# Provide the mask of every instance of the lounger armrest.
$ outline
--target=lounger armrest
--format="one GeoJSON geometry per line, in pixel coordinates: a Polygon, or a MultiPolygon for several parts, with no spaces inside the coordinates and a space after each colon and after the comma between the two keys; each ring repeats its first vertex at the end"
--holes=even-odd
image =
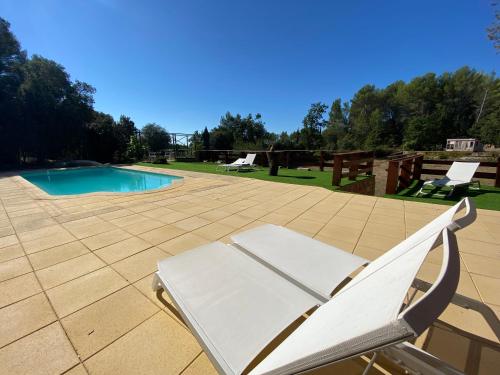
{"type": "Polygon", "coordinates": [[[448,228],[453,231],[463,228],[474,222],[477,216],[476,206],[473,200],[468,197],[463,199],[458,207],[456,211],[457,213],[465,204],[466,212],[464,216],[460,218],[455,220],[448,228]]]}
{"type": "Polygon", "coordinates": [[[457,242],[454,233],[448,229],[442,231],[443,251],[443,261],[440,272],[433,286],[416,302],[401,313],[400,318],[404,319],[419,336],[423,332],[437,319],[450,303],[456,291],[458,285],[460,274],[460,261],[457,242]]]}

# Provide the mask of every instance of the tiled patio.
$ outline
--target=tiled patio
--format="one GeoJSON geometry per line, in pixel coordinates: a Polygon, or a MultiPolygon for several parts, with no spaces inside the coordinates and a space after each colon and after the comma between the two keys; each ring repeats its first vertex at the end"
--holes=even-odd
{"type": "MultiPolygon", "coordinates": [[[[369,259],[374,259],[446,209],[442,206],[333,192],[317,187],[282,184],[251,179],[172,171],[185,177],[184,182],[173,188],[151,193],[118,195],[112,194],[54,199],[44,198],[40,191],[16,175],[0,177],[0,373],[5,374],[29,373],[108,374],[206,374],[216,373],[201,348],[167,301],[162,301],[149,289],[158,260],[215,240],[230,241],[230,234],[265,223],[283,225],[369,259]]],[[[459,368],[473,374],[494,374],[500,365],[500,351],[497,338],[478,313],[450,306],[435,326],[417,343],[459,368]]],[[[458,233],[462,264],[459,293],[483,302],[500,315],[500,211],[479,210],[476,223],[458,233]]],[[[429,257],[420,273],[422,279],[432,282],[439,270],[439,251],[429,257]]],[[[364,362],[359,359],[325,369],[321,373],[360,373],[364,362]]],[[[394,373],[399,371],[381,362],[371,373],[394,373]]]]}

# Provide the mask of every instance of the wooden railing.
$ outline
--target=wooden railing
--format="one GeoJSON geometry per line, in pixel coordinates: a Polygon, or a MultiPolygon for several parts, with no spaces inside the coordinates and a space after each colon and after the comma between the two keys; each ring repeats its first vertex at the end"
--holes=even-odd
{"type": "MultiPolygon", "coordinates": [[[[439,176],[446,175],[449,168],[442,169],[430,168],[426,168],[426,165],[437,165],[448,166],[453,164],[454,160],[436,160],[424,159],[424,155],[416,154],[415,155],[405,156],[398,159],[389,160],[387,172],[386,194],[395,194],[400,190],[408,187],[413,180],[420,180],[422,175],[435,175],[439,176]]],[[[491,162],[485,161],[480,163],[480,167],[494,168],[495,172],[491,172],[478,171],[474,174],[474,178],[489,179],[494,180],[494,187],[500,187],[500,157],[497,161],[491,162]]]]}
{"type": "Polygon", "coordinates": [[[347,176],[351,180],[355,180],[358,175],[363,173],[367,175],[373,175],[374,151],[365,151],[363,152],[354,152],[338,153],[333,155],[333,166],[332,185],[336,186],[340,186],[341,178],[347,176]],[[347,173],[342,172],[344,169],[348,169],[347,173]]]}
{"type": "Polygon", "coordinates": [[[277,166],[282,166],[287,168],[294,167],[318,167],[322,172],[326,168],[333,168],[332,185],[340,186],[341,177],[347,177],[351,180],[356,180],[357,175],[364,174],[369,175],[373,174],[374,155],[374,151],[361,151],[340,153],[336,153],[326,150],[276,150],[272,151],[254,150],[209,150],[207,151],[197,151],[197,157],[200,161],[204,160],[213,161],[221,160],[227,163],[239,157],[243,157],[249,153],[256,153],[257,155],[255,163],[263,166],[270,166],[270,174],[275,176],[278,172],[277,166]]]}

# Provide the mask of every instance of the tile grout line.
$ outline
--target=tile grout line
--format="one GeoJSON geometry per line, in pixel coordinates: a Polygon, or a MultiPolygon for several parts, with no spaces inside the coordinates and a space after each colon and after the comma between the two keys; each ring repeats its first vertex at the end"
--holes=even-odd
{"type": "MultiPolygon", "coordinates": [[[[37,275],[34,270],[34,268],[30,260],[27,255],[26,251],[24,248],[24,246],[20,240],[16,230],[14,227],[16,237],[20,244],[33,271],[33,275],[37,281],[38,284],[41,289],[41,293],[43,293],[53,312],[56,318],[56,320],[60,328],[64,333],[64,335],[70,344],[79,362],[83,367],[83,363],[74,345],[70,339],[60,320],[60,319],[52,303],[42,285],[37,275]]],[[[4,203],[0,200],[3,207],[5,209],[4,203]]],[[[54,322],[50,323],[54,325],[54,322]]],[[[40,293],[35,293],[38,294],[40,293]]]]}

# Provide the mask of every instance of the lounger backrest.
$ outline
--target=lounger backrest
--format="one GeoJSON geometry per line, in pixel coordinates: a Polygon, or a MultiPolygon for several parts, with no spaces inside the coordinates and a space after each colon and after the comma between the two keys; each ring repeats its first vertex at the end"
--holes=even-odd
{"type": "Polygon", "coordinates": [[[470,182],[472,179],[480,163],[476,162],[454,162],[450,168],[445,176],[451,180],[458,181],[470,182]]]}
{"type": "Polygon", "coordinates": [[[276,374],[295,373],[365,353],[415,337],[428,327],[447,306],[456,290],[458,283],[460,266],[458,251],[454,234],[447,228],[443,232],[432,235],[420,242],[403,249],[392,249],[397,255],[374,261],[328,302],[320,307],[250,373],[255,374],[276,374]],[[439,240],[442,236],[443,248],[443,265],[439,276],[433,287],[417,302],[405,311],[400,313],[406,294],[425,258],[439,240]]]}
{"type": "Polygon", "coordinates": [[[246,164],[253,165],[256,157],[256,154],[247,154],[246,158],[244,163],[246,164]]]}
{"type": "Polygon", "coordinates": [[[428,327],[446,307],[454,294],[458,283],[460,266],[458,252],[453,231],[466,226],[473,222],[477,214],[473,202],[466,198],[445,212],[408,238],[372,262],[328,302],[322,306],[254,369],[255,373],[292,373],[353,356],[416,336],[428,327]],[[403,313],[399,313],[406,294],[429,251],[439,245],[443,240],[443,265],[439,276],[434,286],[414,305],[403,313]],[[466,206],[466,214],[458,219],[454,219],[455,214],[466,206]]]}

